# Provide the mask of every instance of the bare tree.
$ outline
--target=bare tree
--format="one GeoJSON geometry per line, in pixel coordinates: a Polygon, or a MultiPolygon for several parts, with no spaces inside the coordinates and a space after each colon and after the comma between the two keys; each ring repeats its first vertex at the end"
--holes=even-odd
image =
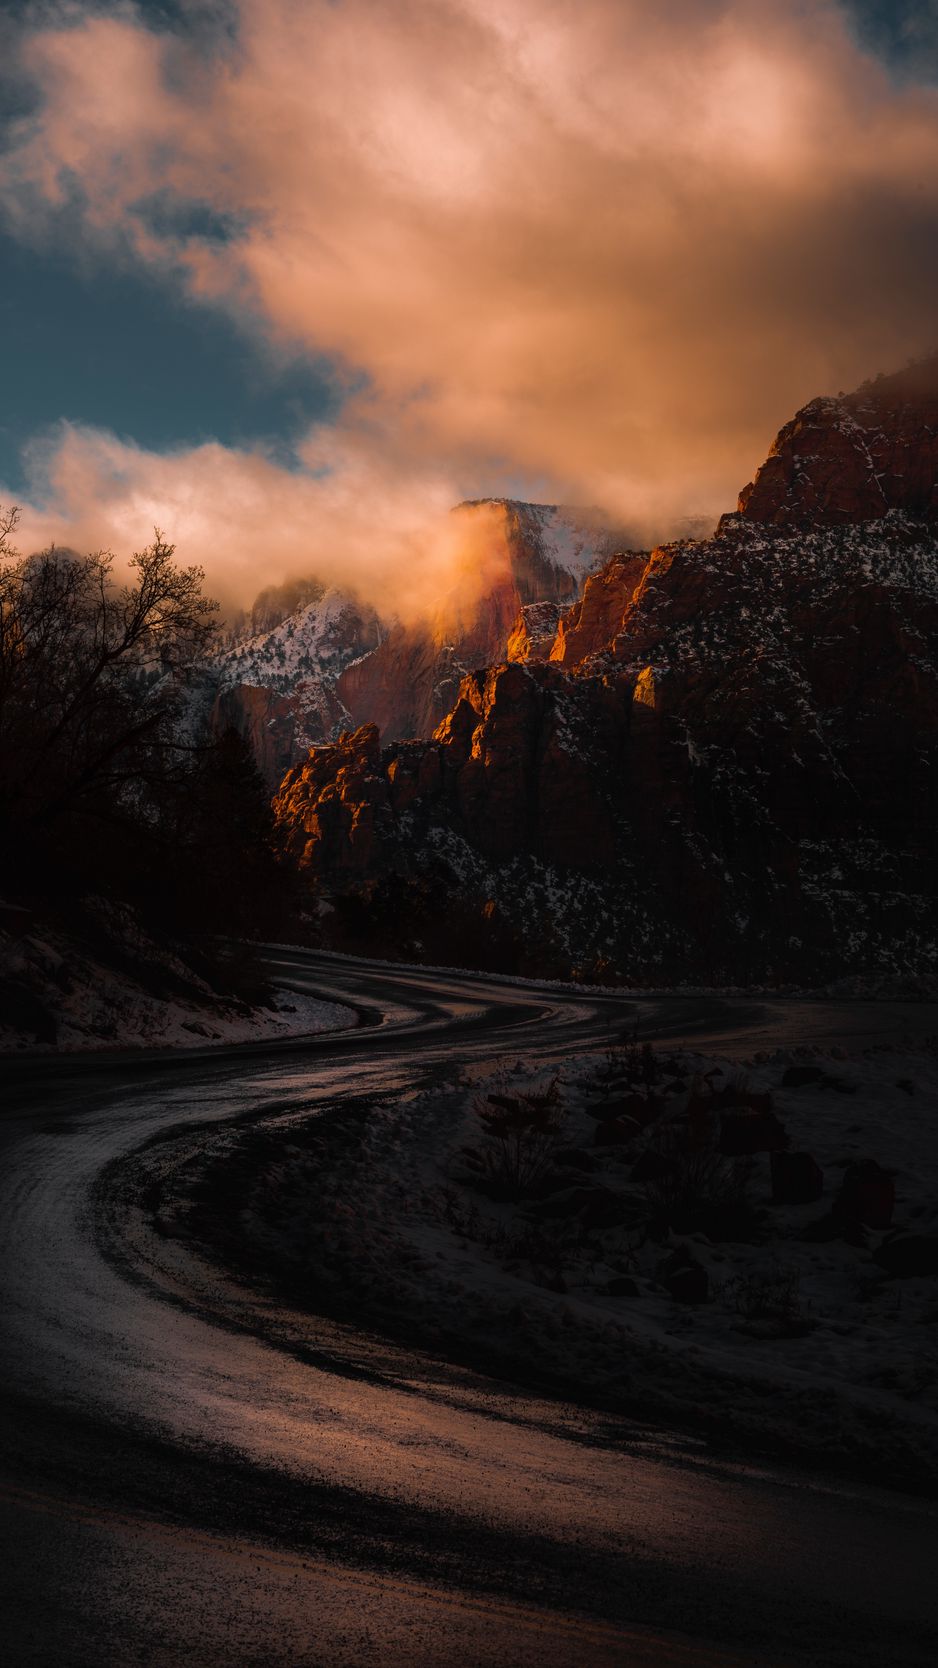
{"type": "Polygon", "coordinates": [[[173,725],[185,669],[203,654],[212,635],[217,604],[202,596],[203,570],[173,564],[174,547],[156,530],[153,543],[132,557],[128,582],[120,585],[113,576],[114,557],[106,551],[83,556],[53,548],[23,560],[9,544],[17,523],[16,509],[0,514],[0,684],[0,812],[8,828],[50,824],[70,810],[96,808],[101,815],[163,776],[179,746],[173,725]]]}

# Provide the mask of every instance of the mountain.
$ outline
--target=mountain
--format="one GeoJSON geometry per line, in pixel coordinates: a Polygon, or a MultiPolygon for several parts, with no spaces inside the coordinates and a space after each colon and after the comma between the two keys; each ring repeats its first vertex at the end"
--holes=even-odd
{"type": "Polygon", "coordinates": [[[577,594],[584,576],[600,565],[616,537],[595,513],[507,500],[488,499],[463,503],[453,513],[467,523],[496,515],[503,544],[502,559],[482,593],[467,604],[459,590],[440,598],[426,616],[413,625],[394,625],[373,654],[345,670],[336,689],[354,724],[375,722],[386,741],[430,735],[452,705],[465,672],[506,658],[509,639],[523,609],[541,605],[569,603],[577,594]]]}
{"type": "Polygon", "coordinates": [[[814,401],[780,432],[767,461],[713,537],[613,555],[560,620],[548,658],[523,654],[467,676],[432,738],[382,747],[374,726],[361,727],[289,772],[274,803],[285,842],[317,898],[333,940],[540,972],[648,980],[769,981],[861,975],[928,980],[938,961],[935,849],[938,817],[938,544],[932,428],[938,360],[831,401],[814,401]]]}
{"type": "Polygon", "coordinates": [[[545,605],[556,610],[576,596],[583,576],[601,564],[616,538],[596,512],[493,499],[464,503],[453,511],[471,538],[481,526],[495,534],[482,587],[456,586],[415,623],[383,622],[373,608],[344,593],[308,581],[267,589],[254,603],[249,622],[270,621],[266,628],[228,644],[214,658],[200,683],[202,706],[215,733],[233,726],[248,742],[272,789],[313,744],[332,739],[343,729],[374,720],[387,740],[430,735],[452,704],[467,670],[505,658],[509,639],[523,609],[545,605]],[[308,591],[311,599],[292,613],[285,613],[285,604],[308,591]]]}
{"type": "MultiPolygon", "coordinates": [[[[232,728],[248,741],[257,764],[273,788],[286,770],[311,747],[351,721],[335,689],[341,674],[350,663],[374,650],[381,641],[382,625],[375,610],[341,591],[330,589],[268,629],[222,648],[202,670],[198,683],[203,719],[215,735],[232,728]]],[[[262,592],[260,613],[269,605],[262,592]]]]}
{"type": "Polygon", "coordinates": [[[915,519],[932,525],[938,521],[938,354],[893,375],[877,377],[849,395],[813,400],[780,431],[764,465],[740,495],[738,509],[748,519],[781,527],[836,526],[880,519],[895,509],[915,519]]]}

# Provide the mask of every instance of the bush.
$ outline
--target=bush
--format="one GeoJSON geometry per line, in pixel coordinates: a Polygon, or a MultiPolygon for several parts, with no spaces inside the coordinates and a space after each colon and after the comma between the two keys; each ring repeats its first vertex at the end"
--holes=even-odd
{"type": "Polygon", "coordinates": [[[729,1160],[711,1149],[685,1150],[678,1146],[684,1132],[671,1132],[666,1128],[660,1132],[656,1148],[667,1161],[667,1170],[645,1183],[644,1192],[653,1218],[661,1228],[671,1227],[679,1232],[705,1232],[710,1238],[749,1240],[753,1235],[754,1221],[747,1194],[752,1167],[749,1160],[729,1160]]]}
{"type": "Polygon", "coordinates": [[[558,1081],[555,1077],[545,1091],[532,1091],[513,1094],[493,1093],[473,1108],[482,1132],[480,1144],[463,1148],[463,1157],[476,1183],[496,1197],[518,1200],[532,1192],[548,1171],[561,1140],[567,1112],[562,1102],[558,1081]]]}
{"type": "Polygon", "coordinates": [[[744,1322],[744,1330],[765,1337],[792,1337],[804,1335],[810,1328],[810,1323],[803,1312],[800,1293],[800,1275],[797,1270],[785,1270],[775,1264],[770,1270],[745,1274],[729,1284],[727,1290],[744,1322]]]}

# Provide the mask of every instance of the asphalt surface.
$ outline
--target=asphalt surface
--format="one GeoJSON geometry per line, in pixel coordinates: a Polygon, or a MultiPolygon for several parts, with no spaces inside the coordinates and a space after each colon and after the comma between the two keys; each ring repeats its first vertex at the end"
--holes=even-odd
{"type": "Polygon", "coordinates": [[[685,1435],[616,1424],[588,1409],[560,1405],[333,1322],[307,1320],[304,1340],[261,1298],[156,1233],[130,1180],[141,1160],[170,1164],[231,1119],[309,1116],[347,1096],[377,1097],[426,1086],[464,1063],[525,1054],[548,1060],[613,1042],[623,1026],[739,1056],[798,1041],[856,1046],[935,1033],[935,1009],[916,1004],[610,997],[271,950],[277,980],[356,1005],[363,1024],[348,1033],[269,1046],[4,1063],[0,1140],[0,1343],[2,1660],[7,1664],[302,1665],[711,1665],[916,1665],[938,1661],[938,1514],[932,1502],[725,1457],[685,1435]]]}

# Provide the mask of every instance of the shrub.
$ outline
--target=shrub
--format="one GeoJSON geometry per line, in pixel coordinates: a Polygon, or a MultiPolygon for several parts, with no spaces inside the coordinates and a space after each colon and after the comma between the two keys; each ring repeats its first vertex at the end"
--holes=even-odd
{"type": "Polygon", "coordinates": [[[680,1232],[702,1231],[715,1239],[748,1239],[752,1237],[754,1223],[746,1192],[753,1167],[748,1159],[728,1159],[711,1149],[688,1150],[679,1146],[683,1134],[664,1127],[654,1148],[667,1160],[667,1168],[644,1184],[644,1192],[652,1217],[661,1227],[671,1227],[680,1232]]]}
{"type": "Polygon", "coordinates": [[[745,1324],[744,1329],[765,1337],[792,1337],[802,1335],[810,1329],[810,1324],[803,1312],[800,1293],[800,1275],[797,1270],[786,1270],[776,1264],[768,1270],[748,1273],[729,1283],[726,1289],[745,1324]]]}
{"type": "Polygon", "coordinates": [[[480,1144],[463,1148],[463,1157],[476,1182],[495,1196],[516,1200],[532,1192],[547,1172],[559,1145],[567,1115],[560,1093],[558,1079],[554,1078],[546,1090],[510,1094],[492,1093],[473,1108],[482,1130],[480,1144]]]}

